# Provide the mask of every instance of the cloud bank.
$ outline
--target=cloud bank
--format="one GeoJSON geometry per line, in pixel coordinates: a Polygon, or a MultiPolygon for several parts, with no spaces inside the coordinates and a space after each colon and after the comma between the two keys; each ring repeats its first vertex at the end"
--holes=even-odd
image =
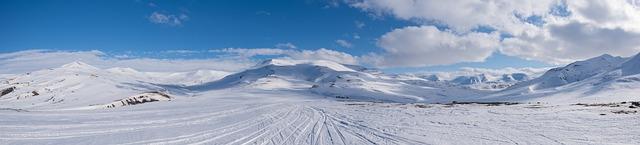
{"type": "Polygon", "coordinates": [[[409,26],[402,28],[398,28],[380,37],[378,41],[379,46],[384,49],[384,53],[376,54],[381,59],[372,59],[374,64],[391,67],[400,66],[418,67],[422,66],[443,65],[461,62],[476,62],[487,58],[493,51],[530,60],[537,60],[553,64],[562,64],[597,56],[606,53],[614,55],[629,56],[638,53],[640,48],[640,0],[546,0],[524,1],[502,0],[452,0],[446,1],[430,0],[349,0],[345,2],[352,7],[377,16],[391,16],[399,20],[410,21],[422,26],[409,26]],[[434,29],[434,25],[443,26],[443,29],[434,29]],[[500,34],[499,40],[495,38],[495,33],[500,34]],[[442,54],[451,58],[438,56],[442,54]],[[460,45],[450,45],[454,43],[460,43],[460,45]],[[414,61],[421,61],[422,64],[414,61]]]}
{"type": "Polygon", "coordinates": [[[276,56],[287,57],[292,59],[305,60],[327,60],[345,64],[359,64],[359,58],[346,53],[328,49],[322,48],[315,50],[286,49],[270,48],[226,48],[219,50],[212,50],[212,52],[222,53],[228,55],[229,57],[244,58],[250,58],[256,56],[276,56]]]}
{"type": "Polygon", "coordinates": [[[379,54],[374,54],[369,57],[369,61],[380,67],[419,67],[429,65],[443,65],[452,64],[460,62],[480,62],[489,57],[498,45],[499,36],[497,34],[475,33],[471,33],[463,35],[457,35],[449,31],[442,31],[433,26],[421,26],[417,27],[411,26],[403,28],[396,29],[382,36],[378,41],[378,45],[384,49],[385,53],[379,54]]]}
{"type": "Polygon", "coordinates": [[[55,68],[76,61],[81,61],[100,68],[127,67],[142,71],[159,72],[183,72],[199,70],[215,70],[233,72],[242,70],[252,66],[254,62],[247,60],[242,60],[222,58],[200,59],[165,59],[143,58],[130,58],[122,59],[110,56],[100,51],[63,51],[41,50],[29,50],[9,53],[0,53],[0,67],[5,69],[0,69],[0,74],[13,74],[33,71],[50,68],[55,68]]]}
{"type": "MultiPolygon", "coordinates": [[[[126,67],[147,72],[187,72],[199,70],[214,70],[230,72],[236,72],[244,70],[253,66],[262,59],[254,59],[260,56],[268,56],[301,60],[327,60],[334,61],[345,64],[359,64],[358,58],[349,54],[323,48],[315,50],[287,49],[274,48],[224,48],[226,49],[198,50],[170,50],[162,51],[159,53],[180,55],[203,54],[210,54],[211,58],[185,59],[163,59],[140,57],[124,55],[112,55],[97,50],[87,51],[70,51],[48,50],[29,50],[6,53],[0,53],[0,69],[0,74],[14,74],[35,71],[43,69],[54,68],[76,61],[80,61],[101,68],[106,69],[116,67],[126,67]]],[[[288,47],[294,46],[289,43],[288,47]]]]}

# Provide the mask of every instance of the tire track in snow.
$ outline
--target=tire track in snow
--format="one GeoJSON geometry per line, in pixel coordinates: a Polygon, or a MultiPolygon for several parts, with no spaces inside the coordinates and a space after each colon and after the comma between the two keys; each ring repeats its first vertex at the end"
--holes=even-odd
{"type": "MultiPolygon", "coordinates": [[[[199,115],[196,117],[188,117],[185,119],[176,119],[176,121],[172,123],[158,123],[153,120],[149,121],[155,123],[149,123],[144,121],[140,124],[122,124],[122,126],[110,126],[109,125],[110,129],[106,129],[102,127],[97,127],[92,131],[87,131],[87,128],[80,128],[77,130],[71,130],[63,128],[53,128],[53,130],[62,130],[65,132],[59,132],[53,133],[49,131],[37,132],[30,132],[15,134],[0,134],[0,139],[7,140],[39,139],[59,139],[72,138],[94,136],[109,134],[114,134],[126,132],[130,132],[143,130],[153,128],[163,128],[184,126],[193,125],[209,122],[212,120],[218,120],[226,116],[230,116],[236,114],[244,113],[271,107],[278,104],[271,104],[255,107],[248,107],[248,109],[238,109],[226,110],[217,112],[209,113],[206,115],[199,115]],[[119,128],[112,128],[117,127],[119,128]]],[[[46,125],[47,127],[55,125],[46,125]]],[[[87,126],[81,124],[79,126],[87,126]]],[[[72,126],[71,124],[66,126],[72,126]]],[[[88,126],[90,127],[94,127],[96,126],[88,126]]]]}
{"type": "Polygon", "coordinates": [[[346,131],[350,134],[358,138],[371,144],[376,144],[380,143],[389,144],[427,144],[425,143],[397,136],[363,125],[359,124],[354,121],[351,121],[347,118],[340,118],[330,114],[326,113],[323,109],[316,107],[309,107],[312,109],[326,116],[333,122],[338,122],[339,126],[338,128],[341,128],[346,131]]]}
{"type": "Polygon", "coordinates": [[[224,133],[225,131],[240,128],[239,126],[250,125],[252,125],[260,123],[269,118],[265,117],[261,117],[261,118],[252,119],[248,119],[219,127],[215,129],[208,130],[202,131],[195,133],[180,136],[176,137],[160,139],[156,139],[141,141],[140,142],[128,143],[129,144],[183,144],[188,142],[192,142],[195,140],[202,140],[215,135],[217,133],[224,133]]]}

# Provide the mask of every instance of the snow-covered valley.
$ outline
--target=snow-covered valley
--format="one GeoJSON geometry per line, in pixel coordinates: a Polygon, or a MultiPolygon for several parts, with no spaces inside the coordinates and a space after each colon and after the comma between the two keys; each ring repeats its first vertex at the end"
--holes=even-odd
{"type": "Polygon", "coordinates": [[[501,75],[492,80],[483,75],[459,76],[449,80],[442,80],[426,75],[392,75],[373,69],[327,61],[276,59],[267,60],[249,69],[236,73],[208,70],[169,73],[142,72],[129,68],[98,68],[82,62],[73,62],[60,67],[19,74],[0,75],[0,144],[640,144],[640,103],[640,79],[640,56],[626,58],[604,55],[550,70],[538,77],[517,73],[501,75]]]}

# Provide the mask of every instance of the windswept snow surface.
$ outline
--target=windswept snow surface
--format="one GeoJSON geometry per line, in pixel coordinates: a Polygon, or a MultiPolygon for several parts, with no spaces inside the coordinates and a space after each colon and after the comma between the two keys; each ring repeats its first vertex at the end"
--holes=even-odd
{"type": "MultiPolygon", "coordinates": [[[[551,88],[524,92],[517,87],[498,92],[478,90],[449,83],[408,75],[387,75],[375,70],[327,61],[270,60],[259,64],[253,68],[218,79],[205,74],[216,74],[211,72],[180,73],[201,80],[210,80],[206,82],[188,80],[171,82],[172,75],[160,75],[123,68],[101,69],[77,61],[61,67],[22,74],[4,76],[5,80],[0,85],[0,89],[16,87],[11,92],[0,97],[0,144],[296,144],[458,144],[640,144],[640,109],[631,107],[633,103],[616,101],[638,101],[637,97],[611,99],[606,97],[599,97],[598,102],[615,103],[602,105],[571,105],[585,100],[574,96],[556,98],[563,103],[557,103],[549,96],[537,97],[531,95],[551,88]],[[458,101],[513,99],[502,95],[520,92],[521,104],[511,105],[459,104],[430,104],[458,101]],[[547,102],[527,103],[541,98],[547,102]]],[[[638,75],[623,75],[619,67],[613,67],[609,70],[591,75],[586,79],[553,87],[552,95],[561,94],[556,90],[567,89],[564,93],[582,93],[590,90],[592,94],[605,93],[625,93],[630,96],[637,92],[640,80],[638,75]]]]}
{"type": "Polygon", "coordinates": [[[610,112],[615,109],[597,107],[587,108],[580,106],[532,105],[528,104],[505,106],[465,105],[441,105],[429,104],[423,105],[411,104],[358,102],[343,102],[324,99],[320,96],[274,91],[231,90],[215,91],[193,97],[177,99],[167,102],[102,110],[50,111],[36,111],[26,112],[10,110],[0,110],[0,143],[5,144],[297,144],[487,144],[638,144],[640,139],[638,135],[640,114],[614,114],[610,112]]]}

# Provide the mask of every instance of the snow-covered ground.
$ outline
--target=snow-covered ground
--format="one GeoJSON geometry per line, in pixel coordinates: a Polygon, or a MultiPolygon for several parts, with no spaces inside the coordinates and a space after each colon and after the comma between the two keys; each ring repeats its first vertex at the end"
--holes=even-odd
{"type": "Polygon", "coordinates": [[[588,107],[573,105],[564,105],[530,104],[491,106],[473,104],[463,105],[413,104],[338,101],[309,94],[300,94],[291,92],[238,90],[212,91],[198,96],[176,99],[169,102],[159,102],[152,105],[95,110],[57,111],[36,111],[0,110],[0,141],[4,144],[203,144],[635,144],[639,143],[640,115],[634,114],[615,114],[610,112],[621,110],[633,110],[623,107],[588,107]]]}
{"type": "MultiPolygon", "coordinates": [[[[373,69],[327,61],[282,60],[276,59],[263,62],[242,72],[232,73],[209,70],[190,72],[161,73],[143,72],[128,68],[99,68],[80,62],[75,62],[59,67],[21,74],[0,75],[0,144],[640,144],[640,105],[630,101],[640,101],[640,75],[636,68],[640,62],[640,55],[633,58],[621,58],[604,55],[599,57],[553,69],[538,78],[522,79],[505,89],[495,90],[479,89],[459,84],[465,82],[477,82],[475,78],[463,77],[455,83],[413,75],[388,75],[373,69]],[[519,104],[500,104],[505,101],[519,102],[519,104]],[[465,101],[476,101],[490,104],[469,103],[465,101]]],[[[523,76],[510,74],[507,78],[524,78],[523,76]]]]}
{"type": "Polygon", "coordinates": [[[465,105],[413,104],[358,102],[346,102],[328,99],[310,94],[237,90],[212,91],[204,95],[145,105],[98,110],[54,111],[38,111],[0,110],[0,141],[4,144],[636,144],[640,143],[638,132],[640,128],[640,114],[616,114],[611,111],[632,110],[625,107],[588,107],[573,105],[528,104],[493,106],[471,104],[465,105]]]}

